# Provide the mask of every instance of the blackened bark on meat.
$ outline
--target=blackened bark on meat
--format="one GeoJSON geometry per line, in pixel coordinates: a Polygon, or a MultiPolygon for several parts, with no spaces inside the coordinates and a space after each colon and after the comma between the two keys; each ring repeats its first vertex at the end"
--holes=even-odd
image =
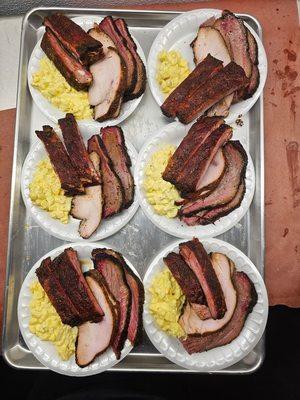
{"type": "Polygon", "coordinates": [[[230,62],[229,64],[209,78],[205,85],[200,86],[193,94],[192,98],[189,101],[181,103],[176,114],[180,122],[187,124],[200,115],[201,115],[211,107],[228,95],[248,85],[250,80],[246,76],[244,70],[234,62],[230,62]]]}
{"type": "Polygon", "coordinates": [[[48,126],[43,126],[43,131],[34,131],[38,137],[43,143],[49,156],[52,165],[61,182],[61,186],[67,196],[71,196],[84,193],[84,189],[81,183],[79,176],[77,172],[74,168],[72,164],[69,156],[62,142],[58,136],[55,132],[52,127],[48,126]]]}
{"type": "Polygon", "coordinates": [[[69,248],[53,260],[51,269],[53,274],[57,277],[64,290],[81,316],[83,321],[97,322],[101,321],[103,316],[103,311],[96,300],[87,284],[83,275],[78,257],[77,252],[71,248],[69,248]]]}
{"type": "Polygon", "coordinates": [[[117,126],[110,127],[106,127],[101,129],[101,137],[107,151],[110,157],[113,164],[114,169],[121,181],[124,189],[124,208],[128,208],[132,204],[134,197],[134,182],[132,174],[130,168],[132,164],[126,146],[123,132],[121,128],[117,126]]]}
{"type": "Polygon", "coordinates": [[[203,246],[195,237],[193,240],[179,244],[180,254],[195,274],[203,290],[210,312],[213,319],[219,319],[223,317],[226,311],[226,305],[224,295],[222,289],[208,255],[203,246]]]}
{"type": "Polygon", "coordinates": [[[77,90],[87,90],[92,82],[92,74],[77,60],[71,56],[69,54],[61,45],[60,43],[50,30],[47,27],[41,43],[41,47],[47,56],[54,64],[61,74],[62,74],[69,84],[77,90]]]}
{"type": "Polygon", "coordinates": [[[243,272],[234,272],[233,277],[233,283],[237,292],[237,304],[233,316],[227,325],[220,330],[207,335],[197,336],[189,335],[185,340],[181,340],[181,342],[186,351],[190,354],[203,352],[217,347],[226,345],[230,343],[237,337],[238,337],[242,329],[249,314],[252,312],[253,308],[257,302],[257,293],[254,285],[247,275],[243,272]]]}
{"type": "Polygon", "coordinates": [[[112,344],[112,347],[116,355],[117,359],[120,359],[123,347],[127,338],[128,329],[130,318],[132,298],[130,289],[127,283],[124,270],[118,259],[110,254],[106,249],[94,249],[92,252],[92,256],[95,269],[97,270],[102,274],[109,289],[112,294],[119,303],[120,309],[120,317],[117,336],[112,344]]]}
{"type": "Polygon", "coordinates": [[[124,97],[125,99],[131,96],[131,95],[134,90],[137,80],[137,69],[136,62],[125,40],[119,31],[112,17],[108,16],[101,21],[99,25],[100,29],[104,31],[113,41],[118,51],[122,57],[126,65],[127,71],[127,86],[124,97]]]}
{"type": "Polygon", "coordinates": [[[146,88],[146,84],[147,80],[145,66],[139,55],[137,51],[137,47],[128,29],[128,27],[124,19],[120,18],[114,21],[121,34],[125,40],[127,44],[127,46],[135,60],[136,64],[136,68],[137,78],[135,86],[131,94],[127,95],[128,100],[140,97],[144,92],[146,88]]]}
{"type": "Polygon", "coordinates": [[[189,266],[188,266],[180,254],[172,252],[162,259],[167,266],[183,292],[189,302],[202,305],[206,304],[206,300],[201,286],[195,274],[189,266]]]}
{"type": "Polygon", "coordinates": [[[187,134],[182,141],[172,156],[169,160],[166,168],[162,175],[163,179],[175,185],[177,175],[184,169],[187,162],[193,154],[197,152],[199,147],[208,136],[224,122],[223,118],[217,117],[213,117],[209,118],[205,117],[202,117],[194,123],[187,134]]]}
{"type": "Polygon", "coordinates": [[[194,93],[206,84],[209,79],[216,73],[221,70],[222,66],[222,62],[216,59],[209,54],[203,61],[196,66],[196,67],[188,76],[167,98],[164,102],[161,107],[162,113],[166,116],[170,118],[175,118],[177,114],[179,107],[183,104],[189,104],[189,101],[194,97],[194,93]]]}
{"type": "Polygon", "coordinates": [[[52,274],[51,267],[51,261],[50,256],[42,261],[41,265],[37,268],[36,272],[39,282],[43,288],[47,295],[51,303],[55,309],[59,316],[63,324],[66,324],[73,327],[79,325],[84,322],[83,321],[81,316],[67,295],[55,274],[52,274]]]}
{"type": "Polygon", "coordinates": [[[44,18],[44,25],[50,29],[66,49],[77,59],[87,66],[97,61],[103,57],[102,44],[87,34],[80,26],[64,15],[59,13],[55,13],[44,18]]]}
{"type": "Polygon", "coordinates": [[[124,190],[120,179],[116,173],[113,166],[112,162],[107,152],[103,142],[99,135],[93,135],[88,141],[88,152],[90,153],[94,151],[99,155],[100,159],[100,165],[102,180],[103,198],[104,202],[103,209],[103,218],[106,218],[115,214],[121,211],[123,207],[124,201],[124,190]]]}
{"type": "Polygon", "coordinates": [[[82,184],[85,186],[97,185],[101,183],[101,177],[96,171],[87,151],[81,134],[77,123],[75,118],[73,114],[67,113],[65,118],[59,119],[58,123],[61,129],[63,136],[65,145],[72,163],[74,167],[77,171],[80,177],[82,184]]]}

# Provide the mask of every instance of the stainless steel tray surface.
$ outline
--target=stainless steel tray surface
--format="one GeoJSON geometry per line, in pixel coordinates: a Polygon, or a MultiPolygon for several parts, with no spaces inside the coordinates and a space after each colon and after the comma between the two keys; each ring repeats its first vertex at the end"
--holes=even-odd
{"type": "MultiPolygon", "coordinates": [[[[25,208],[20,191],[20,179],[23,162],[34,140],[34,130],[44,124],[49,123],[33,103],[27,85],[27,67],[32,50],[40,36],[43,17],[47,14],[60,10],[72,17],[83,15],[112,16],[125,18],[134,35],[138,39],[147,57],[154,38],[163,27],[179,13],[175,12],[120,10],[38,8],[33,10],[24,17],[22,32],[15,139],[10,215],[8,258],[6,288],[6,300],[3,329],[3,353],[6,360],[12,367],[28,369],[45,369],[28,350],[19,332],[17,316],[17,304],[19,291],[27,272],[36,261],[49,251],[65,243],[45,233],[34,221],[25,208]]],[[[249,150],[254,163],[256,176],[256,190],[252,204],[246,216],[232,229],[219,237],[240,249],[252,260],[262,275],[264,270],[264,213],[263,114],[262,95],[250,112],[243,117],[244,127],[234,126],[234,133],[249,150]]],[[[139,209],[133,219],[120,231],[104,241],[123,253],[134,265],[142,276],[153,258],[161,249],[177,239],[157,229],[139,209]]],[[[125,134],[138,150],[149,136],[168,123],[162,115],[148,88],[140,105],[134,114],[122,124],[125,134]]],[[[111,370],[115,371],[190,372],[172,363],[159,354],[144,333],[142,344],[135,348],[125,359],[111,370]]],[[[252,352],[244,359],[230,368],[220,371],[211,371],[219,374],[250,373],[256,370],[262,363],[264,356],[264,339],[262,339],[252,352]]],[[[241,15],[248,24],[262,37],[261,28],[257,20],[248,15],[241,15]]]]}

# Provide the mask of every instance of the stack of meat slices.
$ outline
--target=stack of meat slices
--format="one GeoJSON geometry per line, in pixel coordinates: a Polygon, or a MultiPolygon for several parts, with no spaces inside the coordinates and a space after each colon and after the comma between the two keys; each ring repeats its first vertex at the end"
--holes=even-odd
{"type": "Polygon", "coordinates": [[[103,19],[99,25],[95,24],[94,28],[87,33],[79,26],[67,17],[59,13],[45,17],[44,22],[46,30],[41,43],[41,47],[49,59],[53,61],[56,67],[66,79],[71,86],[78,90],[89,90],[89,104],[94,107],[94,118],[100,122],[119,116],[122,103],[139,97],[144,93],[146,85],[146,72],[144,64],[137,52],[137,47],[128,29],[126,22],[121,18],[114,20],[109,16],[103,19]]]}
{"type": "Polygon", "coordinates": [[[221,117],[201,117],[190,129],[170,159],[163,174],[163,179],[173,184],[181,193],[182,200],[175,204],[181,205],[178,214],[179,218],[188,225],[205,225],[213,223],[221,217],[228,214],[241,205],[245,192],[245,176],[247,164],[247,155],[240,142],[231,140],[232,128],[225,124],[221,117]]]}
{"type": "Polygon", "coordinates": [[[183,123],[187,124],[204,113],[210,116],[220,116],[227,117],[231,104],[244,100],[253,96],[259,84],[258,55],[258,48],[255,38],[244,24],[242,20],[229,11],[225,10],[219,19],[211,18],[200,26],[197,36],[191,44],[193,50],[196,67],[186,79],[170,94],[161,107],[162,111],[167,117],[177,118],[183,123]]]}
{"type": "Polygon", "coordinates": [[[228,344],[240,334],[248,315],[252,310],[257,301],[257,295],[254,285],[245,273],[237,272],[232,261],[223,254],[219,253],[212,253],[208,255],[197,238],[179,245],[179,254],[172,252],[165,257],[164,261],[181,288],[187,299],[179,322],[187,336],[181,340],[184,347],[189,354],[197,353],[228,344]]]}
{"type": "Polygon", "coordinates": [[[83,274],[77,253],[73,248],[68,248],[51,262],[50,256],[42,261],[41,265],[36,271],[37,276],[49,299],[59,315],[63,323],[73,327],[78,325],[78,335],[76,343],[76,362],[81,368],[89,365],[96,357],[104,352],[111,346],[117,357],[119,359],[127,337],[132,345],[136,345],[140,338],[142,327],[142,317],[144,298],[144,289],[140,280],[128,266],[121,254],[107,249],[95,249],[92,253],[95,268],[83,274]]]}
{"type": "Polygon", "coordinates": [[[144,93],[146,85],[146,71],[143,62],[137,52],[137,48],[135,43],[129,32],[126,22],[122,19],[114,20],[112,17],[108,16],[103,19],[99,25],[95,24],[93,29],[89,31],[90,36],[102,43],[105,55],[103,60],[100,60],[91,66],[90,70],[93,76],[93,82],[89,90],[89,103],[96,108],[94,118],[99,121],[103,121],[111,118],[115,118],[119,115],[122,102],[134,99],[139,97],[144,93]]]}
{"type": "Polygon", "coordinates": [[[73,114],[66,114],[66,117],[59,120],[59,125],[63,134],[64,144],[51,126],[44,126],[42,131],[35,132],[44,144],[52,165],[60,180],[62,188],[67,196],[73,196],[71,214],[75,218],[80,219],[79,232],[80,236],[87,239],[96,231],[102,219],[119,213],[132,204],[134,197],[134,181],[130,170],[131,162],[125,143],[123,132],[119,126],[101,128],[101,136],[95,135],[89,138],[87,150],[73,114]]]}

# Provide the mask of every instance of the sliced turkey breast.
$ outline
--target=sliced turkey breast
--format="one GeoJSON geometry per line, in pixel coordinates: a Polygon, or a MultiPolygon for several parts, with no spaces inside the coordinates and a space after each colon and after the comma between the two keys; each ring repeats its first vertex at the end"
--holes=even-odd
{"type": "Polygon", "coordinates": [[[224,173],[226,165],[226,161],[225,157],[223,153],[223,149],[222,148],[217,151],[217,152],[210,164],[201,181],[199,185],[199,190],[203,191],[205,188],[205,190],[209,189],[217,184],[222,177],[224,173]]]}
{"type": "Polygon", "coordinates": [[[105,314],[101,322],[97,323],[86,322],[78,327],[78,335],[76,345],[76,364],[83,368],[88,365],[99,355],[106,351],[114,339],[116,334],[118,323],[118,306],[116,301],[106,286],[104,279],[98,271],[93,270],[86,273],[85,276],[87,282],[92,292],[105,314]]]}
{"type": "Polygon", "coordinates": [[[230,63],[231,59],[230,55],[225,42],[222,36],[218,30],[213,27],[209,26],[203,26],[199,28],[196,40],[192,44],[193,51],[194,55],[194,61],[196,65],[198,64],[206,58],[208,54],[219,60],[223,62],[223,67],[230,63]]]}
{"type": "Polygon", "coordinates": [[[93,82],[89,89],[89,103],[93,106],[95,106],[95,113],[94,118],[100,122],[110,118],[111,116],[116,114],[116,112],[119,108],[120,102],[120,98],[123,98],[126,82],[126,74],[125,66],[122,59],[114,48],[109,47],[106,52],[104,59],[90,66],[90,70],[93,76],[93,82]]]}
{"type": "MultiPolygon", "coordinates": [[[[227,47],[224,39],[220,32],[216,29],[210,25],[201,25],[199,29],[197,37],[192,44],[194,56],[194,60],[196,64],[202,61],[209,54],[223,62],[223,67],[230,63],[231,59],[230,54],[227,47]]],[[[233,94],[230,94],[223,99],[211,108],[208,112],[207,116],[227,116],[233,99],[233,94]]]]}
{"type": "Polygon", "coordinates": [[[212,265],[222,289],[224,295],[226,306],[226,311],[222,319],[214,319],[210,318],[204,320],[199,318],[193,307],[189,304],[186,305],[184,312],[179,321],[180,324],[187,334],[206,334],[220,330],[223,327],[229,322],[235,310],[237,299],[236,291],[232,282],[232,262],[224,254],[218,253],[212,253],[210,257],[212,265]]]}
{"type": "Polygon", "coordinates": [[[115,45],[112,39],[102,30],[101,30],[99,26],[95,22],[94,27],[95,28],[90,29],[89,32],[88,32],[90,36],[102,43],[103,52],[106,53],[109,47],[115,48],[115,45]]]}
{"type": "MultiPolygon", "coordinates": [[[[74,196],[72,200],[71,215],[75,218],[81,220],[79,227],[79,233],[82,238],[86,239],[90,237],[96,230],[100,224],[102,215],[102,206],[103,202],[102,197],[102,188],[101,184],[98,185],[86,187],[86,194],[74,196]]],[[[96,152],[92,152],[89,156],[92,162],[97,173],[100,174],[100,158],[96,152]]]]}

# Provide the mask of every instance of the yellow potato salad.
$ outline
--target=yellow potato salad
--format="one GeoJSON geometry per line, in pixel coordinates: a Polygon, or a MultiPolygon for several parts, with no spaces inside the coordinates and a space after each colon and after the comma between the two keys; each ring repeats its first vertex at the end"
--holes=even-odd
{"type": "Polygon", "coordinates": [[[74,114],[75,118],[79,120],[88,119],[92,119],[92,110],[89,104],[87,91],[78,91],[70,86],[66,80],[57,69],[51,60],[44,56],[40,61],[39,69],[33,75],[31,84],[35,88],[56,107],[62,111],[74,114]]]}
{"type": "Polygon", "coordinates": [[[38,281],[37,280],[32,283],[30,288],[32,295],[29,307],[31,316],[30,315],[29,330],[43,340],[53,342],[62,360],[68,360],[75,352],[75,344],[78,330],[77,327],[71,327],[62,323],[60,318],[55,309],[52,305],[47,295],[38,281]]]}
{"type": "Polygon", "coordinates": [[[33,179],[29,186],[29,194],[32,202],[44,210],[50,213],[51,217],[55,218],[61,221],[62,223],[67,224],[68,222],[72,198],[65,196],[58,177],[53,168],[49,159],[48,158],[39,162],[34,173],[33,179]]]}
{"type": "Polygon", "coordinates": [[[155,276],[149,289],[150,296],[149,309],[157,324],[162,330],[171,335],[177,337],[184,337],[186,334],[178,322],[182,308],[185,302],[185,297],[180,287],[170,272],[167,268],[155,276]]]}
{"type": "Polygon", "coordinates": [[[170,94],[185,78],[189,75],[190,71],[188,63],[181,55],[179,51],[173,50],[169,51],[164,50],[159,53],[158,59],[158,63],[157,72],[156,78],[162,92],[166,95],[170,94]]]}
{"type": "Polygon", "coordinates": [[[168,161],[177,148],[172,145],[166,145],[154,153],[145,168],[144,188],[146,197],[149,203],[157,214],[172,218],[176,217],[179,207],[175,205],[175,201],[180,200],[180,196],[175,186],[168,182],[162,179],[162,175],[167,165],[168,161]]]}

